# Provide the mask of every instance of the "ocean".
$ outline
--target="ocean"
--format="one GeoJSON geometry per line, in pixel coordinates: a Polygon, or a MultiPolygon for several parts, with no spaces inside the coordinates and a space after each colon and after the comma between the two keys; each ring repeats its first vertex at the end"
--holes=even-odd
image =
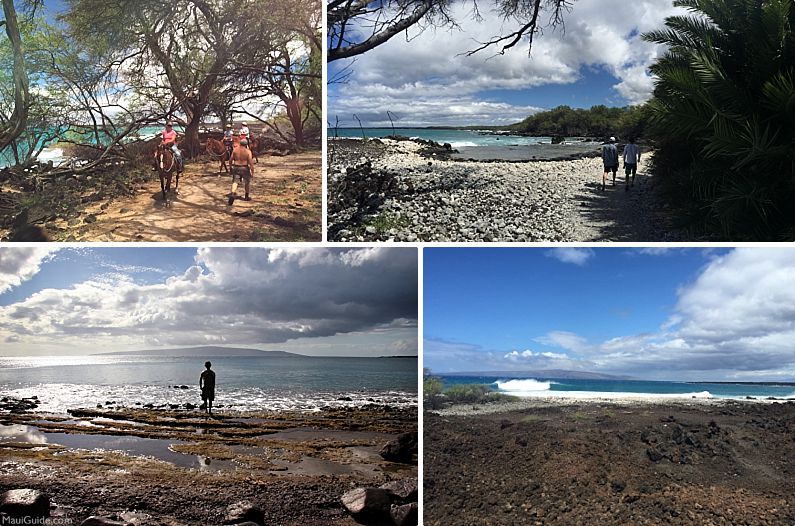
{"type": "MultiPolygon", "coordinates": [[[[45,163],[52,160],[55,167],[68,160],[64,153],[63,148],[58,148],[58,141],[50,141],[42,150],[37,159],[40,163],[45,163]]],[[[147,139],[154,137],[163,130],[163,126],[147,126],[130,135],[128,140],[147,139]]],[[[6,149],[0,151],[0,169],[10,166],[14,164],[14,157],[11,148],[7,147],[6,149]]],[[[24,156],[28,148],[24,145],[20,145],[20,157],[24,156]]],[[[178,133],[182,133],[183,129],[178,126],[174,128],[178,133]]],[[[41,146],[41,141],[37,144],[37,148],[41,146]]]]}
{"type": "Polygon", "coordinates": [[[109,401],[126,406],[201,403],[198,381],[205,361],[209,359],[217,376],[215,407],[233,411],[282,410],[314,411],[324,406],[356,406],[372,402],[397,406],[417,405],[417,358],[355,358],[290,356],[256,357],[159,357],[127,355],[92,355],[61,357],[0,357],[0,396],[23,397],[38,396],[41,403],[37,411],[61,413],[73,408],[91,408],[109,401]]]}
{"type": "Polygon", "coordinates": [[[764,399],[768,397],[783,398],[795,398],[795,384],[755,383],[674,382],[666,381],[562,379],[548,378],[509,378],[493,376],[440,376],[446,387],[457,384],[487,384],[495,391],[511,395],[523,397],[619,398],[709,398],[742,399],[749,397],[764,399]]]}
{"type": "Polygon", "coordinates": [[[441,144],[448,143],[461,153],[454,154],[453,158],[483,160],[525,161],[563,158],[595,151],[599,148],[599,143],[587,142],[580,138],[569,138],[562,144],[552,144],[552,137],[530,137],[514,135],[501,135],[473,130],[414,128],[374,128],[341,128],[337,129],[329,128],[328,137],[355,138],[362,138],[362,131],[367,138],[378,138],[396,134],[402,136],[434,141],[441,144]]]}

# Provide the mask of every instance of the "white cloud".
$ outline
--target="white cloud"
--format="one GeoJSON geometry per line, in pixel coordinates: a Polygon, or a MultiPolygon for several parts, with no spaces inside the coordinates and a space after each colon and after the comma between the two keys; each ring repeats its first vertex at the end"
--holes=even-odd
{"type": "Polygon", "coordinates": [[[562,262],[572,264],[579,266],[583,266],[588,260],[595,256],[595,252],[589,248],[561,247],[563,248],[554,248],[547,251],[545,255],[557,259],[562,262]]]}
{"type": "Polygon", "coordinates": [[[503,55],[495,55],[497,48],[467,57],[463,53],[496,35],[513,29],[515,24],[503,23],[495,13],[483,10],[484,20],[471,20],[471,5],[458,3],[450,8],[461,30],[409,30],[409,42],[399,36],[356,59],[348,85],[335,87],[340,96],[330,100],[329,116],[332,122],[337,115],[345,126],[355,125],[351,114],[357,114],[367,126],[388,126],[387,109],[399,116],[399,126],[415,126],[433,124],[501,124],[519,121],[538,109],[533,100],[511,104],[501,102],[494,90],[521,90],[541,86],[570,84],[582,79],[582,68],[603,68],[618,79],[614,87],[617,95],[629,104],[641,103],[651,96],[653,81],[647,69],[662,52],[661,46],[643,41],[639,34],[662,26],[665,17],[683,11],[673,7],[671,0],[578,0],[565,18],[565,29],[547,30],[535,37],[532,55],[528,59],[526,43],[521,43],[503,55]],[[481,95],[485,90],[493,93],[488,97],[481,95]]]}
{"type": "Polygon", "coordinates": [[[5,247],[0,250],[0,294],[29,280],[40,271],[41,265],[56,249],[48,248],[30,247],[5,247]]]}
{"type": "MultiPolygon", "coordinates": [[[[417,330],[417,254],[415,249],[379,248],[380,257],[371,251],[356,258],[354,250],[331,249],[269,250],[256,248],[212,248],[198,249],[194,266],[155,285],[140,285],[125,277],[97,279],[76,284],[69,288],[41,290],[21,301],[0,308],[0,338],[30,348],[47,345],[66,348],[83,345],[88,338],[95,347],[141,347],[147,345],[196,345],[214,342],[249,345],[284,342],[300,338],[317,338],[357,332],[401,332],[404,341],[407,328],[417,330]]],[[[11,260],[3,259],[8,266],[38,269],[33,263],[11,265],[11,260]]]]}

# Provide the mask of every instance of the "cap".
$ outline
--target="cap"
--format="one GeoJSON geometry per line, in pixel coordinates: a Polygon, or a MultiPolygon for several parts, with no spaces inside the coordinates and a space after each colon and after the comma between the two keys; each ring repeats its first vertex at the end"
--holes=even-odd
{"type": "Polygon", "coordinates": [[[226,127],[227,128],[231,128],[233,127],[232,124],[226,124],[225,128],[226,127]]]}
{"type": "Polygon", "coordinates": [[[246,121],[242,121],[241,124],[242,125],[243,125],[247,126],[247,122],[246,121]]]}
{"type": "Polygon", "coordinates": [[[240,144],[244,146],[248,145],[248,141],[245,139],[244,139],[240,141],[240,144]]]}
{"type": "Polygon", "coordinates": [[[616,142],[616,138],[614,137],[610,137],[610,142],[616,142]]]}

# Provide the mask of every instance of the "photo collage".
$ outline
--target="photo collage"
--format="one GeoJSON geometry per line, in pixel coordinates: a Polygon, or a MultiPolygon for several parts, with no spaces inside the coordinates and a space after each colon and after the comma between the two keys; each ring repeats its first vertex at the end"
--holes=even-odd
{"type": "Polygon", "coordinates": [[[442,0],[172,0],[0,0],[0,526],[795,526],[795,84],[795,0],[530,0],[470,2],[442,0]]]}

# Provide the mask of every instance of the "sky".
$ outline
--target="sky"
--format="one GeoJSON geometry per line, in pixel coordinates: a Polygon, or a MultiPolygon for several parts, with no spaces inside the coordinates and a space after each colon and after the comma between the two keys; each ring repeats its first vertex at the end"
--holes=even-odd
{"type": "Polygon", "coordinates": [[[563,247],[551,249],[425,249],[423,285],[424,366],[439,375],[450,372],[527,371],[558,369],[606,373],[648,380],[691,381],[795,381],[795,248],[680,249],[584,248],[563,247]]]}
{"type": "Polygon", "coordinates": [[[410,30],[353,60],[331,62],[329,66],[329,121],[333,123],[339,118],[339,127],[359,126],[352,115],[357,114],[365,127],[388,126],[387,110],[399,117],[395,126],[462,125],[501,125],[519,122],[532,113],[562,105],[587,109],[593,105],[622,106],[642,103],[649,99],[653,90],[653,80],[647,68],[665,51],[661,46],[641,40],[641,33],[662,27],[666,16],[685,13],[681,8],[673,8],[671,0],[577,0],[565,18],[565,26],[536,36],[530,58],[526,43],[518,45],[501,56],[487,49],[468,58],[462,54],[507,29],[518,27],[516,23],[505,23],[482,2],[478,5],[484,20],[472,21],[470,3],[457,2],[450,8],[461,29],[410,30]],[[350,74],[345,82],[334,82],[343,70],[350,74]]]}
{"type": "Polygon", "coordinates": [[[287,351],[316,356],[372,356],[417,355],[417,251],[413,248],[326,249],[322,248],[153,248],[87,247],[59,248],[0,247],[0,356],[71,355],[210,345],[287,351]]]}

